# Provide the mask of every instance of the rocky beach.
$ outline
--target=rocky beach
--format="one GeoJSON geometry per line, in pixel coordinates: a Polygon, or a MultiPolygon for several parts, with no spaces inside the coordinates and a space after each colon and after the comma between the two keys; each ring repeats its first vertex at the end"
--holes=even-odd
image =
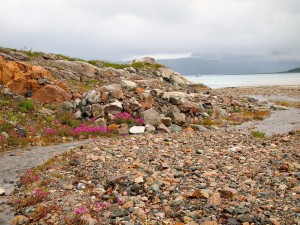
{"type": "Polygon", "coordinates": [[[194,84],[178,73],[156,63],[154,59],[148,58],[134,61],[126,65],[109,64],[101,61],[86,61],[53,54],[38,53],[0,49],[0,75],[3,113],[1,117],[1,137],[0,224],[118,224],[209,225],[226,224],[233,225],[244,224],[300,224],[300,86],[281,86],[211,89],[202,84],[194,84]],[[35,103],[35,109],[25,111],[19,103],[26,100],[35,103]],[[280,123],[287,124],[287,128],[273,126],[280,123]],[[43,124],[33,128],[27,124],[43,124]],[[22,119],[24,113],[28,115],[26,120],[22,119]],[[265,132],[263,123],[269,128],[265,132]]]}

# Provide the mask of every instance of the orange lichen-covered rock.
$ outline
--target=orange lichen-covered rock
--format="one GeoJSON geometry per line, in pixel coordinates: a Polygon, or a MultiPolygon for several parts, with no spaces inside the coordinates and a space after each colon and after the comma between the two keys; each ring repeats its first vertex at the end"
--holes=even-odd
{"type": "Polygon", "coordinates": [[[47,103],[56,102],[63,102],[69,100],[71,97],[71,95],[61,88],[55,85],[47,85],[42,87],[33,93],[32,96],[33,99],[39,102],[47,103]]]}
{"type": "Polygon", "coordinates": [[[48,103],[53,102],[61,102],[69,100],[71,97],[69,89],[63,83],[59,82],[52,76],[50,72],[42,67],[38,66],[31,65],[27,63],[21,62],[15,62],[7,60],[0,56],[0,82],[11,89],[15,93],[22,95],[30,92],[32,94],[32,98],[40,102],[48,103]]]}

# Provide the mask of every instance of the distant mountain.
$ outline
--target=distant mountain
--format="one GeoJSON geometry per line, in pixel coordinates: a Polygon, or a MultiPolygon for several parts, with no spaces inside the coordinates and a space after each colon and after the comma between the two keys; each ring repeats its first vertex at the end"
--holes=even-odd
{"type": "Polygon", "coordinates": [[[261,58],[243,56],[237,57],[227,56],[229,57],[223,57],[219,59],[189,58],[170,59],[158,60],[158,62],[167,66],[172,69],[181,73],[185,75],[204,74],[241,74],[264,73],[276,73],[280,71],[286,71],[292,68],[299,67],[300,61],[271,61],[260,59],[261,58]]]}
{"type": "Polygon", "coordinates": [[[293,69],[292,69],[281,73],[300,73],[300,67],[293,69]]]}

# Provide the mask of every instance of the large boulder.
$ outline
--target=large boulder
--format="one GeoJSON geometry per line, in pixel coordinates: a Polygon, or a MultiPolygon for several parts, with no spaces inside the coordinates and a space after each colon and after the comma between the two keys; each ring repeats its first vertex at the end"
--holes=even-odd
{"type": "Polygon", "coordinates": [[[88,104],[93,104],[101,102],[101,93],[99,91],[93,90],[91,90],[87,92],[87,93],[83,96],[84,100],[85,98],[88,104]]]}
{"type": "Polygon", "coordinates": [[[126,89],[132,90],[136,88],[137,86],[138,85],[134,82],[129,80],[122,80],[121,83],[122,87],[126,89]]]}
{"type": "Polygon", "coordinates": [[[60,82],[57,81],[51,74],[51,73],[42,67],[38,66],[34,66],[27,63],[4,60],[4,58],[0,57],[0,83],[2,83],[7,87],[8,87],[14,92],[21,95],[27,95],[28,97],[32,96],[32,98],[40,102],[46,103],[55,102],[61,102],[69,100],[71,97],[70,93],[67,87],[60,82]]]}
{"type": "Polygon", "coordinates": [[[152,64],[156,64],[156,62],[154,58],[149,57],[145,57],[140,59],[135,59],[130,62],[130,64],[139,62],[152,64]]]}
{"type": "Polygon", "coordinates": [[[44,103],[59,102],[61,103],[62,102],[70,100],[71,96],[71,95],[61,88],[57,86],[53,85],[47,85],[37,90],[32,94],[32,98],[37,101],[40,102],[44,103]]]}
{"type": "Polygon", "coordinates": [[[171,118],[173,123],[176,124],[181,125],[185,123],[186,121],[186,119],[185,114],[181,113],[180,112],[179,108],[177,106],[173,105],[171,105],[168,109],[165,115],[166,117],[170,117],[171,118]]]}
{"type": "Polygon", "coordinates": [[[157,127],[161,122],[160,114],[152,108],[147,110],[141,113],[141,117],[143,118],[145,124],[149,124],[155,127],[157,127]]]}
{"type": "Polygon", "coordinates": [[[116,101],[112,103],[110,103],[104,106],[104,109],[105,113],[110,114],[114,114],[112,115],[119,113],[121,113],[123,110],[123,106],[121,102],[117,101],[116,101]]]}

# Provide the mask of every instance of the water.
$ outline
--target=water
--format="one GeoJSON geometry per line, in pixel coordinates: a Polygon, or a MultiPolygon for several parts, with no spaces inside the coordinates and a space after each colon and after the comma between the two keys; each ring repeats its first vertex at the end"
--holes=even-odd
{"type": "Polygon", "coordinates": [[[300,85],[300,73],[281,73],[279,74],[260,74],[228,75],[202,75],[198,77],[194,75],[186,75],[187,78],[192,81],[202,83],[214,89],[216,88],[231,87],[237,87],[256,86],[260,86],[283,85],[300,85]]]}

